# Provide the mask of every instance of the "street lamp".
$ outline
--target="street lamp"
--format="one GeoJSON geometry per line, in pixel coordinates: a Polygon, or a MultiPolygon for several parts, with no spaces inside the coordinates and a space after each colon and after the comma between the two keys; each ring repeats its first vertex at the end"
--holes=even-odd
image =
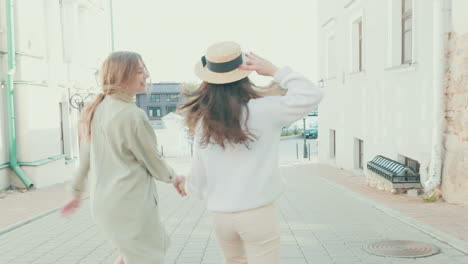
{"type": "Polygon", "coordinates": [[[304,144],[304,152],[303,150],[304,156],[302,157],[307,158],[308,156],[307,150],[306,137],[306,121],[305,123],[306,117],[304,117],[303,120],[303,128],[304,144]]]}

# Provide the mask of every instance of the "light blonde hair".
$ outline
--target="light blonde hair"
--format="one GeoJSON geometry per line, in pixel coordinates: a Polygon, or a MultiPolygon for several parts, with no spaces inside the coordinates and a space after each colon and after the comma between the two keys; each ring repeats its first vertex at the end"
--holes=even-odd
{"type": "Polygon", "coordinates": [[[103,63],[100,72],[100,82],[102,86],[102,92],[96,96],[95,100],[85,106],[81,114],[79,128],[80,139],[85,139],[89,143],[91,139],[91,124],[96,110],[98,106],[104,99],[106,95],[119,94],[125,93],[128,83],[137,75],[140,61],[143,63],[141,56],[137,53],[128,51],[118,51],[110,54],[103,63]]]}

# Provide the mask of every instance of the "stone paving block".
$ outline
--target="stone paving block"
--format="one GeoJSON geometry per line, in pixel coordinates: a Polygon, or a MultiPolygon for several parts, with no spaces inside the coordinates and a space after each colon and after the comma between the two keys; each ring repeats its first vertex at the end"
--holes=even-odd
{"type": "Polygon", "coordinates": [[[361,259],[354,257],[344,257],[340,256],[338,257],[332,256],[333,261],[337,264],[362,264],[363,262],[362,263],[361,259]]]}
{"type": "Polygon", "coordinates": [[[327,256],[313,256],[311,257],[306,257],[306,261],[307,259],[308,263],[327,264],[335,264],[335,263],[332,258],[331,258],[327,256]]]}
{"type": "Polygon", "coordinates": [[[280,262],[282,264],[308,264],[307,260],[303,258],[282,258],[280,262]]]}
{"type": "MultiPolygon", "coordinates": [[[[281,237],[281,264],[406,264],[468,264],[468,256],[422,232],[378,210],[354,196],[339,189],[318,176],[310,175],[303,168],[289,167],[283,169],[282,173],[290,178],[286,192],[277,203],[281,237]],[[402,259],[381,257],[369,254],[363,248],[370,243],[384,239],[409,239],[430,243],[442,248],[442,252],[437,255],[421,259],[402,259]]],[[[107,242],[91,220],[89,209],[89,200],[85,200],[77,214],[68,219],[61,218],[56,212],[0,236],[0,264],[51,263],[65,264],[70,263],[94,264],[99,263],[112,264],[117,256],[117,250],[107,242]]],[[[204,202],[187,198],[179,198],[170,185],[159,184],[160,198],[160,211],[167,231],[172,241],[166,256],[166,263],[201,264],[219,264],[223,262],[223,255],[215,239],[211,225],[211,214],[206,211],[204,202]]]]}
{"type": "Polygon", "coordinates": [[[280,252],[280,256],[283,258],[304,258],[304,254],[303,253],[300,249],[301,248],[296,248],[298,249],[282,249],[280,252]]]}

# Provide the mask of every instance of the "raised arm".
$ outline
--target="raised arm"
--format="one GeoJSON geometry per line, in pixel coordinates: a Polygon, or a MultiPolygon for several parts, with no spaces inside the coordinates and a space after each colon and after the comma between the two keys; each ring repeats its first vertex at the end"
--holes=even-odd
{"type": "Polygon", "coordinates": [[[139,118],[135,124],[135,134],[129,136],[130,144],[130,148],[138,161],[141,162],[153,177],[158,180],[169,183],[176,183],[176,175],[174,171],[165,161],[158,152],[157,145],[157,140],[154,131],[149,122],[149,121],[143,118],[139,118]]]}
{"type": "Polygon", "coordinates": [[[74,196],[81,196],[85,188],[85,183],[88,175],[90,163],[90,146],[88,142],[84,139],[82,139],[80,144],[79,159],[79,165],[73,176],[72,181],[69,187],[74,196]]]}
{"type": "Polygon", "coordinates": [[[278,126],[286,126],[295,121],[305,116],[313,110],[315,106],[319,103],[323,96],[322,90],[301,74],[293,71],[288,67],[278,68],[270,62],[252,53],[245,55],[249,59],[246,63],[246,65],[241,65],[239,68],[246,70],[250,70],[255,71],[261,75],[273,77],[275,82],[279,84],[282,88],[287,89],[286,95],[267,99],[269,100],[265,110],[278,126]]]}
{"type": "Polygon", "coordinates": [[[301,74],[297,72],[293,72],[289,67],[282,67],[274,74],[274,79],[279,85],[287,90],[286,96],[279,97],[278,114],[278,121],[280,126],[286,126],[310,113],[320,101],[323,97],[323,93],[321,89],[301,74]]]}
{"type": "Polygon", "coordinates": [[[80,205],[81,196],[85,188],[85,184],[87,176],[88,176],[90,160],[90,148],[89,144],[86,140],[82,139],[80,145],[80,154],[79,165],[73,176],[71,184],[68,187],[74,196],[65,204],[60,213],[64,216],[68,216],[72,214],[77,210],[80,205]]]}

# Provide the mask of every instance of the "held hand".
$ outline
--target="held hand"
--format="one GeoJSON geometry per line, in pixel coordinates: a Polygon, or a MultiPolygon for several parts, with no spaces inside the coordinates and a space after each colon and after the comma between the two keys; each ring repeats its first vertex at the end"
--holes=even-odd
{"type": "Polygon", "coordinates": [[[78,196],[76,196],[71,200],[63,207],[61,211],[61,215],[64,217],[67,217],[75,213],[78,208],[79,208],[81,198],[78,196]]]}
{"type": "Polygon", "coordinates": [[[248,60],[245,65],[241,65],[240,64],[239,69],[245,70],[256,71],[259,75],[268,76],[274,76],[278,68],[269,61],[251,52],[245,54],[248,59],[248,60]]]}
{"type": "Polygon", "coordinates": [[[176,181],[173,185],[177,192],[182,196],[186,196],[187,195],[185,189],[185,177],[179,176],[176,177],[176,181]]]}

